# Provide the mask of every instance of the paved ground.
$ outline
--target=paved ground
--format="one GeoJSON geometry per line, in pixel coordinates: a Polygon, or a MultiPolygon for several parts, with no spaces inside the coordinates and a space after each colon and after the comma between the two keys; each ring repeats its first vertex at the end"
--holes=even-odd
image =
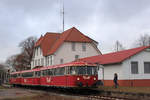
{"type": "Polygon", "coordinates": [[[11,88],[7,89],[3,88],[4,89],[0,89],[0,100],[86,100],[85,98],[76,96],[68,96],[60,94],[58,94],[47,92],[42,91],[38,90],[34,90],[19,88],[11,88]]]}
{"type": "MultiPolygon", "coordinates": [[[[22,88],[8,88],[0,87],[0,100],[87,100],[88,97],[91,97],[89,96],[83,97],[78,96],[66,95],[62,93],[48,92],[40,90],[33,90],[22,88]]],[[[134,88],[128,87],[120,87],[116,89],[113,87],[99,87],[99,90],[110,91],[126,92],[137,93],[147,93],[149,94],[150,93],[149,90],[150,92],[150,87],[137,87],[139,88],[132,87],[134,88]]],[[[116,95],[117,94],[113,95],[116,96],[116,95]]],[[[118,98],[118,93],[117,96],[118,98]]],[[[127,95],[129,95],[128,93],[127,95]]],[[[94,100],[93,98],[92,100],[94,100]]]]}
{"type": "Polygon", "coordinates": [[[10,98],[13,99],[21,97],[33,96],[37,96],[35,95],[42,93],[38,91],[29,90],[25,89],[14,88],[10,88],[12,89],[0,89],[0,100],[7,99],[9,98],[10,100],[10,98]]]}

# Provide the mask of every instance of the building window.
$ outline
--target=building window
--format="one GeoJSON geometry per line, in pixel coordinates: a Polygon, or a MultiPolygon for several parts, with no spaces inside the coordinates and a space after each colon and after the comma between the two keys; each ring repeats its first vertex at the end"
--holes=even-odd
{"type": "Polygon", "coordinates": [[[38,57],[38,48],[36,48],[36,51],[38,57]]]}
{"type": "Polygon", "coordinates": [[[47,66],[49,66],[49,57],[47,57],[47,66]]]}
{"type": "Polygon", "coordinates": [[[37,66],[37,60],[35,60],[35,66],[37,66]]]}
{"type": "Polygon", "coordinates": [[[149,75],[150,71],[150,62],[144,62],[144,73],[147,74],[148,73],[149,75]]]}
{"type": "Polygon", "coordinates": [[[86,43],[82,43],[82,51],[86,51],[86,43]]]}
{"type": "Polygon", "coordinates": [[[50,65],[52,65],[52,56],[50,56],[50,65]]]}
{"type": "Polygon", "coordinates": [[[41,49],[39,47],[39,53],[41,56],[41,49]]]}
{"type": "Polygon", "coordinates": [[[75,51],[75,42],[72,42],[72,51],[75,51]]]}
{"type": "Polygon", "coordinates": [[[75,60],[79,59],[79,55],[75,55],[75,60]]]}
{"type": "Polygon", "coordinates": [[[47,67],[47,56],[45,59],[45,64],[47,67]]]}
{"type": "Polygon", "coordinates": [[[41,65],[44,66],[44,58],[41,58],[41,65]]]}
{"type": "Polygon", "coordinates": [[[34,59],[32,62],[34,68],[34,59]]]}
{"type": "Polygon", "coordinates": [[[38,66],[40,66],[40,59],[38,59],[38,66]]]}
{"type": "Polygon", "coordinates": [[[60,64],[64,64],[62,63],[64,62],[62,58],[60,60],[60,64]]]}
{"type": "Polygon", "coordinates": [[[136,62],[131,62],[131,73],[134,74],[138,74],[138,62],[134,61],[136,62]]]}

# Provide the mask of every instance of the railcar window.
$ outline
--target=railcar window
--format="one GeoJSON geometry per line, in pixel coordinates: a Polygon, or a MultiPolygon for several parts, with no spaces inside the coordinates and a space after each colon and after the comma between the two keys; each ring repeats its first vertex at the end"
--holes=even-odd
{"type": "Polygon", "coordinates": [[[52,76],[53,74],[53,69],[49,69],[48,71],[48,75],[52,76]]]}
{"type": "Polygon", "coordinates": [[[40,77],[40,71],[36,71],[35,73],[35,77],[40,77]]]}
{"type": "Polygon", "coordinates": [[[66,73],[68,76],[69,72],[69,67],[65,67],[66,69],[66,73]]]}
{"type": "Polygon", "coordinates": [[[47,74],[47,70],[43,70],[42,73],[43,76],[46,76],[47,74]]]}
{"type": "Polygon", "coordinates": [[[41,74],[40,70],[39,72],[38,70],[38,76],[42,75],[41,74]]]}
{"type": "Polygon", "coordinates": [[[70,67],[70,71],[69,71],[71,75],[75,75],[77,71],[76,72],[76,67],[70,67]]]}
{"type": "Polygon", "coordinates": [[[39,76],[38,75],[37,71],[35,71],[35,77],[39,76]]]}
{"type": "Polygon", "coordinates": [[[70,74],[74,75],[72,74],[74,73],[78,75],[87,75],[85,74],[90,75],[96,75],[97,73],[97,67],[93,66],[77,66],[75,69],[74,67],[70,68],[70,74]],[[73,72],[74,71],[76,72],[73,72]]]}
{"type": "Polygon", "coordinates": [[[59,75],[64,75],[65,71],[65,70],[64,66],[63,68],[59,68],[59,75]]]}
{"type": "Polygon", "coordinates": [[[97,67],[93,67],[93,74],[96,75],[98,74],[98,71],[97,67]]]}
{"type": "Polygon", "coordinates": [[[17,74],[17,77],[20,77],[20,74],[17,74]]]}
{"type": "Polygon", "coordinates": [[[27,73],[23,73],[22,76],[25,77],[33,77],[33,72],[25,72],[27,73]]]}
{"type": "Polygon", "coordinates": [[[17,76],[17,74],[12,74],[11,77],[16,78],[17,76]]]}
{"type": "Polygon", "coordinates": [[[92,71],[93,67],[87,67],[87,74],[90,75],[95,74],[91,72],[94,72],[92,71]]]}
{"type": "Polygon", "coordinates": [[[54,75],[58,76],[59,75],[64,75],[65,71],[65,70],[64,66],[63,68],[55,68],[54,71],[54,75]]]}
{"type": "Polygon", "coordinates": [[[56,73],[56,69],[53,69],[53,74],[55,77],[56,73]]]}
{"type": "Polygon", "coordinates": [[[56,76],[59,75],[60,69],[58,68],[55,69],[55,74],[56,76]]]}

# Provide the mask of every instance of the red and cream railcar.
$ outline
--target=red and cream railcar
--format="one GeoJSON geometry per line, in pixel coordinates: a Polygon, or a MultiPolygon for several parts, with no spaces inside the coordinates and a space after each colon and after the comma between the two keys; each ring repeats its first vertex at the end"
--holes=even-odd
{"type": "Polygon", "coordinates": [[[26,70],[21,72],[21,78],[22,76],[21,81],[21,85],[29,85],[36,86],[40,86],[40,69],[38,68],[39,69],[26,70]]]}
{"type": "Polygon", "coordinates": [[[98,83],[97,66],[94,64],[83,62],[70,62],[72,63],[68,63],[59,65],[44,67],[30,70],[26,70],[24,71],[11,73],[10,83],[13,84],[37,86],[46,86],[63,87],[68,87],[72,88],[77,87],[95,87],[99,84],[98,83]]]}
{"type": "Polygon", "coordinates": [[[84,62],[72,62],[70,63],[64,64],[53,66],[45,67],[41,68],[41,85],[44,86],[48,86],[65,87],[96,87],[97,85],[98,79],[97,70],[97,66],[95,64],[91,64],[84,62]]]}
{"type": "Polygon", "coordinates": [[[19,71],[17,72],[10,73],[11,78],[10,78],[9,82],[10,80],[10,84],[16,85],[20,85],[21,83],[21,72],[19,71]]]}

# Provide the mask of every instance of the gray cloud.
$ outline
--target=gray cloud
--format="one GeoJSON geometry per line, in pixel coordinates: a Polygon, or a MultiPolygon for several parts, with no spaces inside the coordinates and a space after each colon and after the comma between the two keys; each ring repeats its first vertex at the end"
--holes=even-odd
{"type": "MultiPolygon", "coordinates": [[[[114,43],[117,40],[121,41],[126,48],[130,47],[135,40],[142,34],[146,32],[150,33],[150,19],[149,21],[150,15],[150,0],[64,0],[65,8],[65,29],[71,28],[73,26],[77,27],[80,31],[96,40],[100,43],[100,48],[102,52],[112,51],[114,43]]],[[[30,36],[35,36],[39,37],[40,35],[45,33],[49,31],[52,32],[58,32],[62,31],[62,20],[60,12],[62,5],[60,4],[61,0],[0,0],[0,35],[1,35],[0,39],[0,43],[1,53],[0,61],[4,61],[10,55],[18,53],[19,51],[18,45],[21,41],[30,36]]]]}

